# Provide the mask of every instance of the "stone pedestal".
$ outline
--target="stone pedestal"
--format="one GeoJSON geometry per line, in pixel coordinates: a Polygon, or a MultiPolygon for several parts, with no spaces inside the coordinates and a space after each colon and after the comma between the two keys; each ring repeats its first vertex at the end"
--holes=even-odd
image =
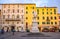
{"type": "Polygon", "coordinates": [[[37,22],[33,22],[32,28],[31,32],[34,33],[38,33],[39,31],[37,24],[37,22]]]}

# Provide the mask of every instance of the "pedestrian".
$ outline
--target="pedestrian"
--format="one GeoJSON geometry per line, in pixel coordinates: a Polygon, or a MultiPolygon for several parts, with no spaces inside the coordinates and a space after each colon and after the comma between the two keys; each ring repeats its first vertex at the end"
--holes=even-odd
{"type": "Polygon", "coordinates": [[[4,28],[1,29],[1,34],[4,34],[4,28]]]}
{"type": "Polygon", "coordinates": [[[60,33],[60,28],[59,31],[60,33]]]}
{"type": "Polygon", "coordinates": [[[19,28],[17,26],[17,32],[19,32],[19,28]]]}
{"type": "Polygon", "coordinates": [[[15,30],[16,29],[12,29],[12,32],[14,36],[15,30]]]}
{"type": "Polygon", "coordinates": [[[8,33],[9,28],[8,26],[6,33],[7,31],[8,33]]]}

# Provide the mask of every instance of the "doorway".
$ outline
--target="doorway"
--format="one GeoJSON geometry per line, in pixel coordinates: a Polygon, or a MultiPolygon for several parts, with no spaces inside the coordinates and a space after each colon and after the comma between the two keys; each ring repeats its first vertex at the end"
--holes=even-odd
{"type": "Polygon", "coordinates": [[[11,26],[11,31],[14,30],[15,30],[15,26],[11,26]]]}

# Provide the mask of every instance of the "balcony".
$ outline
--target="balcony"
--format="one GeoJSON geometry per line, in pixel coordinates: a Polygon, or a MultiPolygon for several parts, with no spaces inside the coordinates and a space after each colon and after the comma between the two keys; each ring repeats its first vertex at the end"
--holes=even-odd
{"type": "Polygon", "coordinates": [[[13,18],[15,19],[11,18],[7,18],[7,19],[4,20],[7,21],[21,21],[21,19],[19,18],[13,18]]]}

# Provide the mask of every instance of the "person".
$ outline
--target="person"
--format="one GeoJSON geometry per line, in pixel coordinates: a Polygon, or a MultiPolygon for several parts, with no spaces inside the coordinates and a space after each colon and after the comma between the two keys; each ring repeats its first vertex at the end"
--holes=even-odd
{"type": "Polygon", "coordinates": [[[4,28],[1,29],[1,34],[4,34],[4,28]]]}
{"type": "Polygon", "coordinates": [[[17,27],[18,32],[19,32],[19,28],[17,27]]]}
{"type": "Polygon", "coordinates": [[[11,29],[11,30],[14,36],[15,30],[16,29],[11,29]]]}
{"type": "Polygon", "coordinates": [[[7,31],[8,33],[9,28],[8,26],[6,33],[7,31]]]}
{"type": "Polygon", "coordinates": [[[60,28],[59,31],[60,33],[60,28]]]}

